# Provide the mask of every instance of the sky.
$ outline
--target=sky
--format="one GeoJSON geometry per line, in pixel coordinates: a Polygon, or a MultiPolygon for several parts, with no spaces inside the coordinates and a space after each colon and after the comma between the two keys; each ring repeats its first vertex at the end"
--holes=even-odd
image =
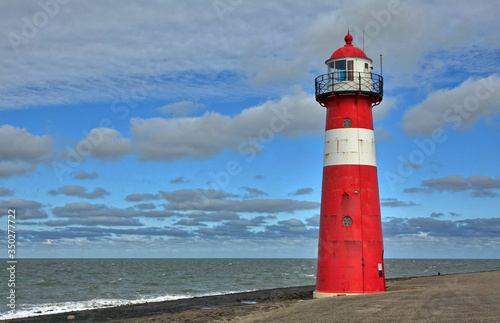
{"type": "Polygon", "coordinates": [[[324,63],[343,42],[348,29],[354,37],[353,43],[373,59],[374,72],[384,76],[384,100],[373,109],[385,258],[497,258],[500,253],[500,70],[499,8],[494,1],[330,1],[264,1],[218,0],[155,1],[1,0],[0,7],[0,199],[2,244],[6,245],[8,208],[16,208],[16,256],[21,258],[194,257],[317,257],[325,120],[325,110],[314,99],[314,78],[327,72],[324,63]]]}

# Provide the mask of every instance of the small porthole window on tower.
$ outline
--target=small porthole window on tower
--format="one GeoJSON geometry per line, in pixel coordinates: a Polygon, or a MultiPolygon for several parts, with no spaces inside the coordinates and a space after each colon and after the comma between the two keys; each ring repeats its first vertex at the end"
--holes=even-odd
{"type": "Polygon", "coordinates": [[[342,221],[343,225],[348,226],[350,226],[352,223],[352,218],[348,216],[347,216],[343,218],[342,221]]]}
{"type": "Polygon", "coordinates": [[[345,118],[342,123],[344,127],[349,128],[347,127],[351,127],[352,123],[352,120],[349,118],[345,118]]]}

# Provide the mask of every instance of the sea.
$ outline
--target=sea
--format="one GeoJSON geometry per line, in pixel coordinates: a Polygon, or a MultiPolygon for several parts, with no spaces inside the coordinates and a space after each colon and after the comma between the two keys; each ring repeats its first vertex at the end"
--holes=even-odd
{"type": "MultiPolygon", "coordinates": [[[[149,302],[156,302],[195,297],[285,287],[315,285],[316,259],[17,259],[15,275],[15,310],[11,312],[8,306],[12,288],[8,287],[10,276],[9,270],[2,270],[0,278],[0,291],[2,298],[0,320],[67,312],[149,302]]],[[[386,279],[444,274],[500,270],[500,260],[472,259],[384,259],[386,279]]],[[[5,259],[5,269],[9,267],[5,259]]]]}

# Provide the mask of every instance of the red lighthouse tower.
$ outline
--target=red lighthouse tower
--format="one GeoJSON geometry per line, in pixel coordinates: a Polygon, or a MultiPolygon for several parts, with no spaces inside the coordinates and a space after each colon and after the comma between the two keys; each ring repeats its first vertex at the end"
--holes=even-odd
{"type": "Polygon", "coordinates": [[[345,37],[346,44],[334,52],[326,62],[328,73],[317,77],[315,81],[316,100],[327,109],[323,177],[320,221],[318,263],[315,297],[332,296],[340,294],[385,292],[385,276],[383,262],[383,245],[373,125],[372,108],[381,102],[383,94],[383,80],[381,76],[371,72],[373,63],[362,50],[352,45],[352,36],[348,33],[345,37]]]}

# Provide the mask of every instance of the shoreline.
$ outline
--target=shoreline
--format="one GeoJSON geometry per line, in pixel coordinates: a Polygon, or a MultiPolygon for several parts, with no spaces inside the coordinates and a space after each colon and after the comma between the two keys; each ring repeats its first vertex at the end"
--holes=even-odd
{"type": "Polygon", "coordinates": [[[195,310],[208,310],[239,306],[245,306],[263,303],[268,303],[291,300],[312,299],[312,293],[315,287],[313,284],[307,286],[303,286],[279,288],[227,294],[217,295],[203,296],[158,302],[148,302],[144,303],[101,308],[78,311],[53,314],[46,314],[8,320],[11,322],[68,322],[67,316],[72,315],[76,317],[75,321],[86,320],[99,322],[120,319],[131,319],[143,317],[146,312],[148,316],[167,314],[172,314],[195,310]]]}
{"type": "MultiPolygon", "coordinates": [[[[56,314],[49,314],[8,320],[11,322],[71,322],[67,317],[74,316],[74,322],[159,322],[178,321],[201,322],[220,320],[238,320],[247,316],[262,313],[271,313],[275,311],[294,307],[303,302],[317,302],[312,297],[315,285],[280,288],[228,294],[206,296],[158,302],[153,302],[62,313],[56,314]]],[[[386,279],[387,293],[361,294],[357,296],[339,297],[343,299],[360,299],[369,295],[387,295],[405,291],[412,291],[419,282],[445,281],[451,279],[456,280],[463,276],[479,277],[483,275],[491,274],[500,279],[500,271],[488,271],[483,272],[452,274],[446,274],[430,276],[408,277],[386,279]]]]}

